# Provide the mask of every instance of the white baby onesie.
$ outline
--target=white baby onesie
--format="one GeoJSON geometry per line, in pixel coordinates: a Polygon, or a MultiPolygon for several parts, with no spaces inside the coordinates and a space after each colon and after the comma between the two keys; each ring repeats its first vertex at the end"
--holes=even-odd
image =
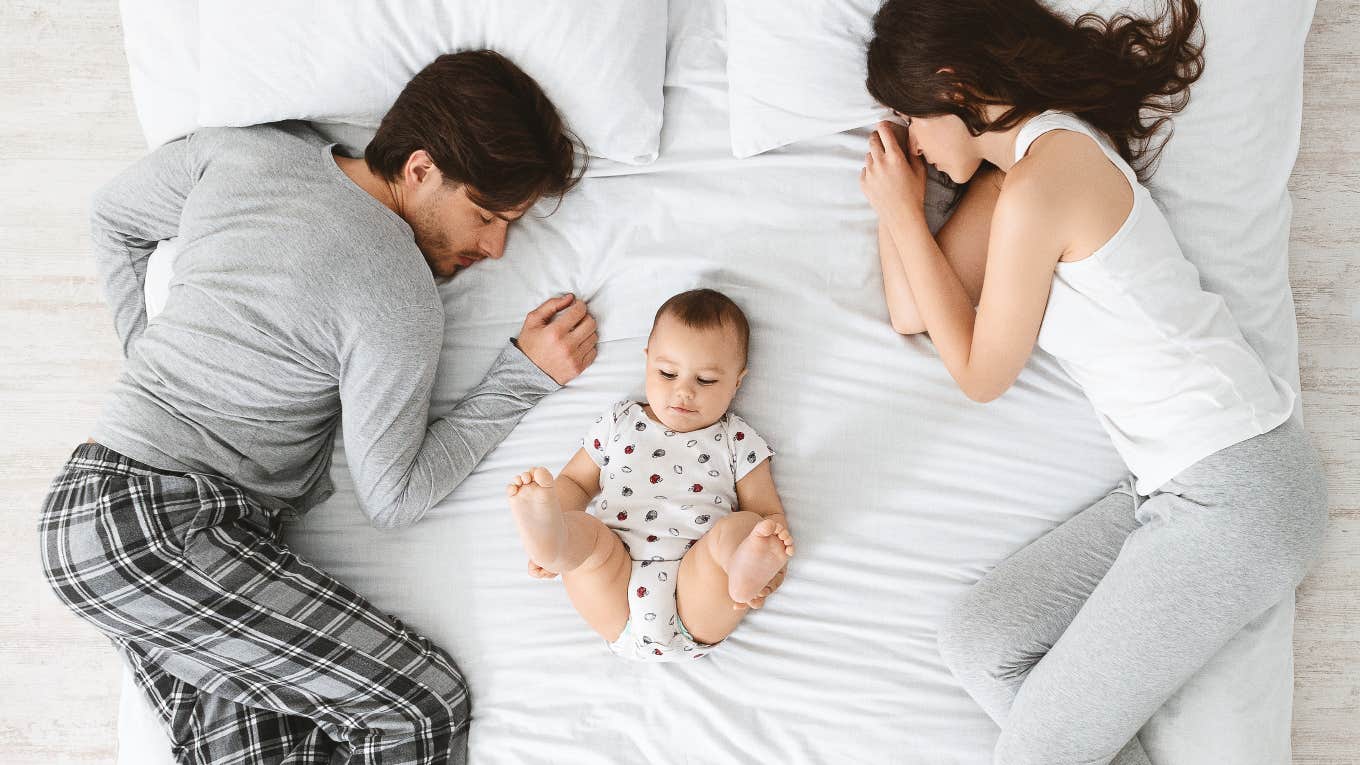
{"type": "Polygon", "coordinates": [[[600,468],[601,492],[587,510],[618,534],[634,563],[629,589],[630,622],[610,648],[618,655],[639,660],[666,661],[702,656],[710,646],[692,640],[677,616],[675,593],[680,560],[689,548],[721,519],[736,509],[736,483],[774,453],[770,446],[737,415],[729,411],[714,424],[697,431],[679,434],[647,416],[641,403],[625,399],[598,418],[581,445],[600,468]]]}

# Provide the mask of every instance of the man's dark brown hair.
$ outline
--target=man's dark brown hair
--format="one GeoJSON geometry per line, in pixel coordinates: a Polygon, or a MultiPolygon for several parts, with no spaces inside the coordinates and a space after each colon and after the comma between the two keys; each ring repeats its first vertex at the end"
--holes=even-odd
{"type": "Polygon", "coordinates": [[[428,152],[447,182],[464,185],[472,202],[493,212],[506,212],[545,197],[561,197],[581,179],[575,160],[577,139],[537,83],[510,60],[491,50],[478,50],[441,55],[412,78],[388,111],[363,155],[370,170],[393,182],[398,179],[411,153],[422,149],[428,152]]]}
{"type": "Polygon", "coordinates": [[[658,310],[654,318],[653,330],[662,317],[669,316],[675,318],[686,326],[694,329],[729,328],[735,333],[743,355],[743,366],[748,355],[750,330],[747,318],[739,306],[723,293],[711,289],[701,288],[680,293],[668,299],[658,310]]]}

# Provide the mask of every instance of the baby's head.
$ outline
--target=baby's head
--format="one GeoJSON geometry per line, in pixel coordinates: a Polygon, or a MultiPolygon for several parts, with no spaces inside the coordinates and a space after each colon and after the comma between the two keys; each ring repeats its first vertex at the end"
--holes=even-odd
{"type": "Polygon", "coordinates": [[[646,396],[653,415],[669,429],[679,432],[698,430],[713,424],[725,414],[745,375],[750,327],[742,310],[728,297],[712,289],[697,289],[674,295],[658,309],[645,352],[647,362],[646,396]]]}

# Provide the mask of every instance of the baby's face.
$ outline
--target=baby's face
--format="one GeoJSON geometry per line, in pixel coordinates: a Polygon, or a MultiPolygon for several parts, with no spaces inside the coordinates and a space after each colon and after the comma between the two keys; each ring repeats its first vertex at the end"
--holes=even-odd
{"type": "Polygon", "coordinates": [[[726,412],[745,374],[743,352],[735,332],[728,328],[694,329],[669,316],[663,316],[654,328],[645,352],[647,364],[646,396],[654,417],[671,430],[684,433],[713,425],[726,412]]]}

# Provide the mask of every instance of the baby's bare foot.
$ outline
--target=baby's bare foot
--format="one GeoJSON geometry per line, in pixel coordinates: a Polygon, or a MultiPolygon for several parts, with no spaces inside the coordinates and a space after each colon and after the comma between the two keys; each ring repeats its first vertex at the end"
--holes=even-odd
{"type": "Polygon", "coordinates": [[[728,561],[727,572],[730,598],[737,604],[747,604],[764,594],[767,586],[778,572],[782,569],[793,552],[792,537],[785,526],[767,519],[759,522],[739,545],[728,561]]]}
{"type": "Polygon", "coordinates": [[[567,531],[553,483],[553,476],[546,468],[537,467],[517,475],[507,488],[509,503],[525,548],[531,562],[551,572],[550,566],[558,557],[566,541],[567,531]]]}

